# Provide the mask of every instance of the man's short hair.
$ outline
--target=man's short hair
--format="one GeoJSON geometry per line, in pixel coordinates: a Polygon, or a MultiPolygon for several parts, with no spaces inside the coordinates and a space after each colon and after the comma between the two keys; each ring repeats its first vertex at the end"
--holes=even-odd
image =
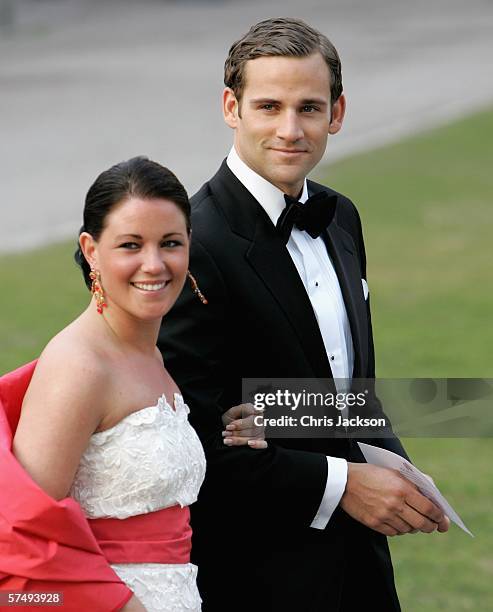
{"type": "Polygon", "coordinates": [[[329,69],[331,105],[335,103],[342,93],[342,82],[341,63],[337,50],[327,37],[301,20],[293,18],[272,18],[260,22],[250,28],[248,32],[231,46],[224,68],[224,84],[233,90],[236,99],[240,102],[245,84],[245,67],[247,61],[260,57],[272,56],[305,57],[317,52],[321,53],[329,69]]]}

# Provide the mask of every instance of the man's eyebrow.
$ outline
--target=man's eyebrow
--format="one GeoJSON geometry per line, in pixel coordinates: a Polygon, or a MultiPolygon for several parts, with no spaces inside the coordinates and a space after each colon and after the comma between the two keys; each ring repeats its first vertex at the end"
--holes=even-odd
{"type": "MultiPolygon", "coordinates": [[[[313,104],[319,106],[327,106],[328,104],[327,100],[319,98],[310,98],[301,100],[300,105],[309,105],[313,104]]],[[[254,105],[263,104],[281,104],[280,101],[273,98],[257,98],[250,100],[250,104],[254,105]]]]}
{"type": "Polygon", "coordinates": [[[250,104],[276,104],[281,103],[277,100],[272,98],[257,98],[255,99],[250,100],[250,104]]]}
{"type": "Polygon", "coordinates": [[[312,98],[310,99],[306,99],[301,101],[301,105],[310,105],[327,106],[327,101],[323,99],[316,98],[312,98]]]}

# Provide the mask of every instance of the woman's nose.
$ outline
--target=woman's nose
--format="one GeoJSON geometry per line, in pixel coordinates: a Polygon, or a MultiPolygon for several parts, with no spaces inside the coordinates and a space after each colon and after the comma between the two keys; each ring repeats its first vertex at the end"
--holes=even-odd
{"type": "Polygon", "coordinates": [[[144,258],[141,267],[144,272],[151,274],[157,274],[161,272],[165,267],[164,259],[163,259],[161,249],[149,249],[143,253],[144,258]]]}

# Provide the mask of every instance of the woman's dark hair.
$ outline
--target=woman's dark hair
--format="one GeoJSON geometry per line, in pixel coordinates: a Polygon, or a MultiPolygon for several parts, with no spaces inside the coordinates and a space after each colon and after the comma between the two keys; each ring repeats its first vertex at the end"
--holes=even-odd
{"type": "MultiPolygon", "coordinates": [[[[131,197],[136,197],[144,199],[159,198],[169,200],[175,203],[185,216],[187,230],[190,231],[190,205],[187,193],[183,186],[177,178],[169,169],[143,156],[139,156],[117,164],[100,174],[90,188],[86,196],[83,214],[83,225],[80,230],[79,235],[83,232],[88,232],[97,242],[105,226],[105,219],[116,205],[131,197]]],[[[79,246],[74,255],[75,260],[82,269],[86,285],[91,288],[90,267],[79,246]]]]}

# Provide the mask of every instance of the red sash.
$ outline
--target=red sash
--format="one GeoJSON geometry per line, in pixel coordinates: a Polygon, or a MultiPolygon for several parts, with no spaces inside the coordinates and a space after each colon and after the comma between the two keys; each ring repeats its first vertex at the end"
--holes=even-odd
{"type": "Polygon", "coordinates": [[[151,563],[184,564],[190,562],[191,540],[192,531],[189,522],[189,508],[176,505],[162,510],[146,514],[129,517],[123,520],[111,518],[99,519],[89,519],[88,523],[102,551],[109,563],[151,563]]]}

